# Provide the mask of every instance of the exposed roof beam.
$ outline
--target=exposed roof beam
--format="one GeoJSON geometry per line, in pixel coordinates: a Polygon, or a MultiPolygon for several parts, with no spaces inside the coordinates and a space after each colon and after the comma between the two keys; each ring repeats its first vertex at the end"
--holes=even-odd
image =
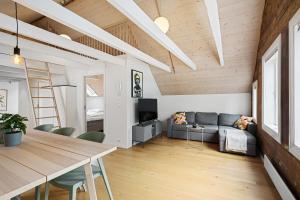
{"type": "Polygon", "coordinates": [[[215,43],[219,57],[221,66],[224,66],[224,60],[222,43],[222,39],[220,27],[220,22],[219,17],[217,0],[204,0],[204,2],[206,6],[209,19],[210,25],[213,35],[215,43]]]}
{"type": "Polygon", "coordinates": [[[134,23],[145,32],[174,55],[189,67],[194,70],[196,70],[197,66],[168,36],[162,32],[149,16],[132,0],[106,0],[112,5],[131,20],[134,23]]]}
{"type": "MultiPolygon", "coordinates": [[[[100,60],[94,60],[69,52],[52,47],[42,44],[21,38],[19,38],[19,46],[21,49],[21,55],[28,59],[37,60],[39,61],[53,63],[59,65],[65,65],[77,67],[84,66],[95,66],[99,65],[100,60]]],[[[15,45],[15,36],[5,33],[0,32],[0,48],[2,53],[13,54],[13,48],[15,45]]],[[[8,66],[15,67],[19,67],[19,65],[15,65],[11,63],[4,63],[8,66]]],[[[1,64],[5,60],[1,59],[1,64]]],[[[4,54],[0,56],[5,56],[4,54]]]]}
{"type": "MultiPolygon", "coordinates": [[[[87,46],[82,44],[62,37],[58,35],[34,26],[21,21],[19,21],[19,34],[53,45],[79,53],[107,62],[119,65],[124,65],[125,61],[122,59],[103,52],[87,46]]],[[[0,12],[0,28],[12,32],[16,32],[16,23],[15,19],[0,12]]]]}
{"type": "Polygon", "coordinates": [[[92,23],[60,5],[51,0],[35,1],[37,0],[12,0],[26,7],[46,16],[77,31],[89,36],[112,47],[117,49],[128,54],[145,62],[168,72],[171,72],[170,67],[167,65],[159,61],[137,49],[132,46],[109,33],[92,23]]]}

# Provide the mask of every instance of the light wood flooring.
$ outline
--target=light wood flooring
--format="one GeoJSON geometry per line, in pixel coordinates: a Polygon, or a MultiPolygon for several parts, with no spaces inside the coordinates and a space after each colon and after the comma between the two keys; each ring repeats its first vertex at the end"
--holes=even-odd
{"type": "MultiPolygon", "coordinates": [[[[188,142],[181,140],[169,139],[165,137],[159,137],[144,145],[144,148],[141,144],[130,149],[121,149],[105,157],[104,161],[114,195],[115,200],[221,200],[275,200],[280,199],[275,189],[264,170],[262,162],[259,157],[254,158],[250,157],[221,153],[217,151],[217,144],[213,144],[197,142],[188,142]]],[[[68,193],[61,189],[51,187],[50,196],[49,200],[68,200],[68,193]]],[[[97,178],[96,185],[100,200],[109,199],[103,185],[101,178],[97,178]]],[[[24,200],[30,200],[34,199],[34,191],[32,190],[22,196],[24,200]]],[[[78,192],[78,200],[88,200],[88,194],[84,192],[78,192]]]]}

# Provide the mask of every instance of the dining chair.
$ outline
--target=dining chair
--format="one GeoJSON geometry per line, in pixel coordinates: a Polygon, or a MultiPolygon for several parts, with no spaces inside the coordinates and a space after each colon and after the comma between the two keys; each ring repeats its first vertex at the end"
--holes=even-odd
{"type": "Polygon", "coordinates": [[[66,136],[70,136],[74,133],[75,129],[76,128],[68,127],[62,127],[64,128],[59,128],[52,131],[51,131],[52,133],[66,136]]]}
{"type": "MultiPolygon", "coordinates": [[[[77,190],[80,187],[84,186],[86,178],[85,174],[84,167],[80,167],[59,177],[51,181],[46,183],[45,194],[45,200],[48,200],[49,192],[49,183],[57,187],[65,189],[69,191],[69,200],[76,200],[77,190]]],[[[94,179],[101,176],[102,177],[107,191],[109,195],[110,200],[113,200],[113,197],[105,170],[104,165],[101,159],[97,159],[97,166],[92,165],[93,175],[94,179]]],[[[82,139],[95,142],[102,143],[105,137],[105,134],[101,132],[87,132],[77,137],[78,139],[82,139]]]]}
{"type": "Polygon", "coordinates": [[[36,130],[45,131],[46,132],[50,132],[54,127],[54,125],[52,124],[42,124],[44,125],[40,125],[34,128],[36,130]]]}
{"type": "MultiPolygon", "coordinates": [[[[69,127],[60,128],[53,130],[52,129],[54,128],[54,125],[50,124],[44,124],[46,125],[41,125],[37,127],[36,127],[33,129],[44,131],[49,130],[49,131],[52,130],[51,132],[51,133],[67,136],[71,136],[75,130],[75,128],[69,127]],[[53,127],[50,129],[51,125],[53,127]],[[43,129],[45,130],[40,130],[43,129]]],[[[42,199],[40,197],[40,186],[36,186],[35,189],[35,200],[38,200],[42,199]]]]}

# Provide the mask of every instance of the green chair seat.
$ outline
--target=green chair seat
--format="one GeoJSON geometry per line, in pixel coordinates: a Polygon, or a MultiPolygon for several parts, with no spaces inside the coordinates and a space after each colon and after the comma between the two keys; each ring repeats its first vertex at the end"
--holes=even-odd
{"type": "Polygon", "coordinates": [[[52,133],[66,136],[70,136],[74,133],[75,129],[76,128],[68,127],[62,127],[64,128],[59,128],[52,131],[52,133]]]}
{"type": "Polygon", "coordinates": [[[83,134],[82,134],[79,136],[77,138],[86,140],[95,142],[102,143],[105,137],[105,136],[106,135],[101,132],[88,132],[83,134]]]}
{"type": "Polygon", "coordinates": [[[46,132],[50,132],[54,127],[54,125],[52,124],[45,124],[38,126],[33,129],[37,130],[44,131],[46,132]]]}
{"type": "MultiPolygon", "coordinates": [[[[45,200],[48,200],[49,192],[49,183],[57,187],[63,188],[68,190],[69,192],[69,199],[72,200],[76,200],[76,195],[77,189],[85,184],[86,178],[84,167],[80,167],[78,168],[73,170],[67,173],[56,178],[48,183],[46,183],[45,200]]],[[[105,171],[105,169],[101,159],[97,159],[98,166],[96,166],[92,165],[93,176],[94,178],[101,177],[103,178],[106,188],[109,194],[110,199],[113,200],[112,194],[105,171]]],[[[105,137],[105,134],[101,132],[87,132],[77,137],[78,139],[82,139],[95,142],[102,143],[105,137]]]]}
{"type": "MultiPolygon", "coordinates": [[[[74,185],[78,185],[78,187],[84,184],[85,180],[85,172],[83,167],[80,167],[76,169],[61,176],[57,178],[52,181],[50,181],[50,183],[58,187],[60,187],[68,189],[74,186],[74,185]]],[[[97,166],[92,165],[93,174],[94,178],[101,176],[102,176],[102,174],[101,169],[97,166]]]]}

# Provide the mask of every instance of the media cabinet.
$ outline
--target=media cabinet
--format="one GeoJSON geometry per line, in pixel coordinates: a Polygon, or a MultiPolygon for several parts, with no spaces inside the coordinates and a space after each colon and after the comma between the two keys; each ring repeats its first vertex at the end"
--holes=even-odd
{"type": "Polygon", "coordinates": [[[162,122],[158,120],[156,120],[146,124],[142,124],[134,125],[132,128],[132,142],[139,142],[144,143],[153,138],[161,134],[162,134],[162,122]]]}

